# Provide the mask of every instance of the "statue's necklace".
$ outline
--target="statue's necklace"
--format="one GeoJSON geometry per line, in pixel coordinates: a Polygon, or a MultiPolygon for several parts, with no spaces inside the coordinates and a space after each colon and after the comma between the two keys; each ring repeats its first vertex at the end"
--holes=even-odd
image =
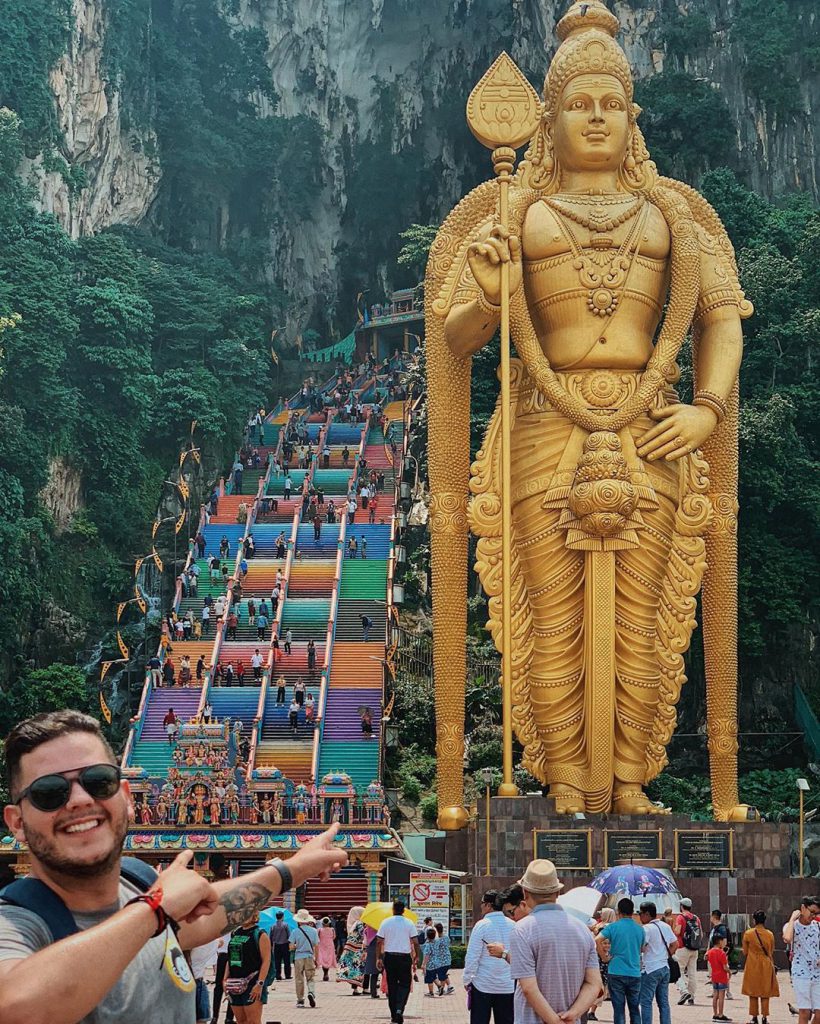
{"type": "MultiPolygon", "coordinates": [[[[591,252],[584,251],[565,219],[576,220],[553,199],[548,197],[543,200],[558,216],[557,221],[571,248],[574,258],[573,267],[578,272],[581,285],[588,290],[587,307],[595,317],[612,316],[616,311],[632,262],[632,248],[645,220],[645,216],[636,218],[621,245],[613,255],[608,255],[614,240],[603,234],[593,234],[590,240],[591,252]]],[[[645,213],[645,200],[641,198],[618,222],[623,224],[641,210],[645,213]]],[[[599,227],[584,223],[592,231],[601,231],[599,227]]]]}
{"type": "Polygon", "coordinates": [[[549,205],[558,210],[563,216],[594,232],[612,231],[636,215],[642,206],[642,200],[625,197],[620,201],[631,201],[631,205],[615,216],[612,211],[605,207],[611,203],[601,203],[592,197],[583,197],[582,201],[589,207],[586,214],[574,210],[565,208],[564,203],[579,202],[575,198],[553,197],[549,205]]]}

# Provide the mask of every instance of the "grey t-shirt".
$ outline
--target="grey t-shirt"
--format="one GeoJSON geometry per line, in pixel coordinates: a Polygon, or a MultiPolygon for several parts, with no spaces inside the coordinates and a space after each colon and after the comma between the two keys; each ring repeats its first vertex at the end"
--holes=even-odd
{"type": "MultiPolygon", "coordinates": [[[[82,1019],[78,1024],[141,1024],[157,1018],[157,1008],[161,1007],[162,1024],[195,1024],[195,984],[192,973],[171,930],[167,929],[165,934],[149,940],[140,950],[96,1009],[82,1019]]],[[[50,945],[54,940],[45,922],[31,911],[0,902],[0,961],[21,959],[50,945]]],[[[93,913],[73,913],[78,927],[83,930],[100,924],[122,907],[130,899],[139,893],[138,889],[125,880],[121,880],[118,904],[93,913]]],[[[78,970],[93,970],[93,964],[78,965],[78,970]]]]}

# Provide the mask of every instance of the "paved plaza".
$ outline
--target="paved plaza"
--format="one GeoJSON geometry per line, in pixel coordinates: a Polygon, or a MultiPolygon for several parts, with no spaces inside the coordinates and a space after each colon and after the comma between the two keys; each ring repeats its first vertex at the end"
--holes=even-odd
{"type": "MultiPolygon", "coordinates": [[[[308,1024],[313,1018],[325,1024],[371,1024],[389,1024],[390,1019],[386,997],[376,1001],[368,997],[353,997],[347,985],[316,981],[317,1006],[316,1010],[296,1008],[293,982],[281,982],[271,991],[263,1020],[267,1024],[308,1024]]],[[[466,1024],[469,1018],[460,970],[450,973],[456,991],[451,995],[432,999],[424,997],[425,986],[416,984],[409,1000],[404,1020],[418,1024],[466,1024]]],[[[699,972],[696,1005],[683,1007],[676,1006],[677,991],[674,987],[670,992],[673,1024],[711,1024],[711,989],[706,984],[706,972],[699,972]]],[[[778,976],[782,996],[771,1003],[770,1024],[796,1024],[797,1019],[789,1013],[787,1003],[794,1000],[787,972],[779,971],[778,976]]],[[[741,996],[742,973],[732,978],[733,1001],[727,1001],[725,1011],[735,1024],[745,1024],[749,1020],[747,999],[741,996]]],[[[605,1003],[597,1013],[600,1024],[612,1024],[613,1018],[611,1003],[605,1003]]],[[[220,1016],[220,1024],[224,1019],[224,1006],[220,1016]]],[[[656,1013],[653,1018],[655,1024],[659,1021],[656,1013]]]]}

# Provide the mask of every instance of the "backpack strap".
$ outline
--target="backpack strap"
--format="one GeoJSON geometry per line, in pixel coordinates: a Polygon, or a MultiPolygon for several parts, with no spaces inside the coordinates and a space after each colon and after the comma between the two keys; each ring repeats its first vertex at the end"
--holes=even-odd
{"type": "MultiPolygon", "coordinates": [[[[43,920],[51,933],[54,943],[79,932],[74,917],[58,894],[40,880],[30,877],[25,877],[14,881],[0,891],[0,899],[6,903],[32,912],[43,920]]],[[[121,863],[121,876],[142,891],[148,891],[158,877],[156,871],[146,863],[131,857],[123,857],[121,863]]]]}
{"type": "Polygon", "coordinates": [[[145,862],[133,857],[122,857],[120,867],[121,878],[124,878],[143,892],[149,891],[159,877],[155,869],[145,862]]]}
{"type": "Polygon", "coordinates": [[[28,877],[16,880],[0,891],[0,897],[4,902],[30,911],[42,919],[50,931],[53,941],[57,942],[78,932],[75,919],[58,894],[40,880],[28,877]]]}

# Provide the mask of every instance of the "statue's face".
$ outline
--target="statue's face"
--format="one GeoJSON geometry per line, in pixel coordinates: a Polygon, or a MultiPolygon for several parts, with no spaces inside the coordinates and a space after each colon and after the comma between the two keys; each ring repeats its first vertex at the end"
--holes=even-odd
{"type": "Polygon", "coordinates": [[[553,127],[553,143],[556,158],[560,167],[573,171],[613,171],[620,166],[626,154],[630,134],[629,107],[627,96],[619,80],[610,74],[583,74],[571,79],[562,91],[553,127]]]}

